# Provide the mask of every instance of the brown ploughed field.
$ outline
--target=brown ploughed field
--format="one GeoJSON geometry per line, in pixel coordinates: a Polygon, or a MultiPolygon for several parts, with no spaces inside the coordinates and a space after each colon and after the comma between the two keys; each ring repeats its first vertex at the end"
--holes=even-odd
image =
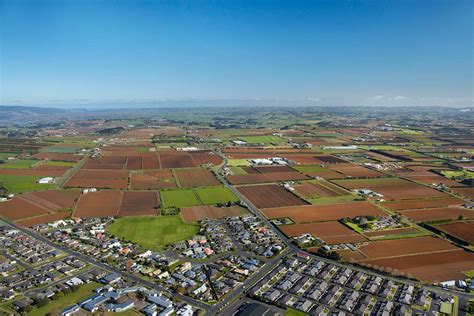
{"type": "Polygon", "coordinates": [[[405,210],[421,209],[428,208],[437,208],[441,207],[458,206],[466,203],[464,201],[454,197],[444,197],[442,198],[432,199],[412,200],[408,200],[394,201],[383,203],[384,206],[394,211],[405,210]]]}
{"type": "Polygon", "coordinates": [[[228,207],[219,207],[206,205],[204,206],[200,206],[186,207],[182,208],[180,212],[182,220],[189,223],[196,222],[207,219],[216,219],[228,217],[248,215],[248,211],[240,206],[235,205],[228,207]]]}
{"type": "Polygon", "coordinates": [[[82,195],[79,199],[73,214],[74,217],[100,217],[117,216],[124,192],[120,191],[102,190],[97,192],[92,192],[82,195]]]}
{"type": "Polygon", "coordinates": [[[247,198],[253,204],[258,208],[282,207],[287,206],[306,205],[307,203],[299,198],[295,195],[289,192],[282,187],[278,185],[256,185],[252,186],[246,186],[238,187],[237,190],[247,198]]]}
{"type": "Polygon", "coordinates": [[[320,221],[332,221],[341,219],[345,217],[351,218],[364,215],[384,216],[388,215],[374,205],[366,202],[351,202],[349,203],[343,203],[331,205],[311,205],[291,207],[270,208],[263,211],[265,216],[270,219],[290,217],[295,223],[300,223],[320,221]]]}
{"type": "Polygon", "coordinates": [[[427,222],[440,220],[451,219],[457,219],[460,215],[467,219],[474,219],[474,210],[465,209],[465,208],[448,207],[446,208],[436,208],[415,210],[411,210],[401,211],[400,213],[410,218],[415,221],[420,222],[427,222]]]}
{"type": "Polygon", "coordinates": [[[141,192],[127,191],[123,193],[123,198],[118,215],[119,216],[127,216],[150,215],[156,215],[159,204],[158,197],[156,192],[141,192]]]}
{"type": "Polygon", "coordinates": [[[437,228],[453,236],[463,240],[471,244],[474,244],[474,224],[473,220],[468,222],[457,222],[438,225],[434,226],[437,228]]]}
{"type": "Polygon", "coordinates": [[[200,168],[193,168],[191,169],[175,169],[175,173],[179,184],[181,187],[185,188],[217,186],[221,184],[219,182],[209,170],[200,168]]]}
{"type": "Polygon", "coordinates": [[[280,226],[279,229],[288,236],[291,237],[298,236],[304,234],[310,234],[318,237],[322,239],[329,244],[335,244],[348,242],[349,243],[362,242],[367,240],[366,238],[360,235],[348,228],[344,225],[336,221],[330,222],[324,222],[310,223],[286,225],[280,226]]]}

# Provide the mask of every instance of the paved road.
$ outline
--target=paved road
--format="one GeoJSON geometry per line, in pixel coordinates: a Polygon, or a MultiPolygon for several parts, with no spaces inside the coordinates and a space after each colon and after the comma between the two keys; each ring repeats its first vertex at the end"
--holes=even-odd
{"type": "MultiPolygon", "coordinates": [[[[260,210],[254,206],[251,202],[234,187],[228,183],[226,179],[218,172],[216,172],[218,179],[230,190],[239,197],[243,204],[247,206],[251,213],[259,218],[269,226],[284,242],[293,252],[299,253],[303,253],[315,259],[341,267],[351,268],[353,270],[359,271],[367,274],[379,276],[385,279],[390,279],[402,283],[414,285],[440,294],[448,295],[453,294],[466,299],[470,299],[474,298],[474,295],[468,293],[452,290],[447,291],[439,287],[425,284],[415,281],[387,275],[355,265],[347,263],[342,263],[338,261],[328,259],[305,251],[301,249],[294,244],[260,212],[260,210]]],[[[221,152],[214,150],[214,153],[221,157],[224,161],[224,163],[219,170],[221,170],[227,166],[228,162],[227,158],[221,152]]]]}

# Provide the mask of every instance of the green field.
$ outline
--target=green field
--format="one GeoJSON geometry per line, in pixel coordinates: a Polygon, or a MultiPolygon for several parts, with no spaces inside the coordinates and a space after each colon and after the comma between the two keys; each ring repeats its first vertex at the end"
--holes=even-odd
{"type": "Polygon", "coordinates": [[[160,192],[162,204],[164,208],[176,207],[179,208],[183,207],[199,205],[201,204],[198,199],[194,192],[194,190],[190,189],[183,190],[168,190],[160,192]]]}
{"type": "Polygon", "coordinates": [[[308,172],[318,172],[329,171],[329,170],[318,165],[299,165],[295,166],[292,166],[292,168],[297,170],[303,173],[308,172]]]}
{"type": "Polygon", "coordinates": [[[51,146],[53,147],[48,147],[40,151],[50,153],[63,153],[70,154],[74,153],[80,149],[82,148],[80,147],[71,147],[55,146],[51,146]]]}
{"type": "Polygon", "coordinates": [[[72,167],[76,164],[74,162],[70,162],[56,161],[48,161],[44,164],[50,166],[61,166],[68,167],[72,167]]]}
{"type": "Polygon", "coordinates": [[[229,167],[229,168],[234,174],[235,175],[241,175],[248,174],[240,167],[229,167]]]}
{"type": "Polygon", "coordinates": [[[198,233],[199,229],[198,225],[184,223],[179,215],[174,216],[152,216],[117,218],[108,228],[108,232],[116,237],[136,243],[146,249],[157,251],[161,250],[168,245],[188,238],[198,233]]]}
{"type": "Polygon", "coordinates": [[[1,152],[0,153],[0,159],[8,159],[10,157],[14,157],[18,154],[17,153],[1,152]]]}
{"type": "Polygon", "coordinates": [[[26,176],[4,175],[0,175],[0,181],[7,189],[11,193],[15,194],[32,191],[40,190],[44,190],[54,188],[54,184],[40,184],[36,182],[43,177],[31,176],[26,176]]]}
{"type": "Polygon", "coordinates": [[[246,159],[228,159],[228,166],[249,166],[251,165],[249,161],[246,159]]]}
{"type": "Polygon", "coordinates": [[[458,171],[442,171],[442,174],[446,177],[452,179],[473,179],[474,177],[474,172],[470,171],[467,171],[462,170],[458,171]]]}
{"type": "Polygon", "coordinates": [[[21,159],[19,160],[10,161],[4,164],[0,164],[0,168],[19,169],[25,169],[29,168],[33,165],[39,162],[38,161],[38,160],[21,159]]]}
{"type": "Polygon", "coordinates": [[[234,193],[227,188],[223,187],[213,187],[211,188],[196,188],[195,191],[199,198],[203,204],[214,204],[230,202],[236,202],[240,200],[234,194],[234,193]]]}
{"type": "Polygon", "coordinates": [[[239,139],[244,141],[250,144],[265,143],[282,143],[287,142],[287,140],[277,136],[271,135],[266,135],[262,136],[249,136],[239,137],[239,139]]]}
{"type": "Polygon", "coordinates": [[[332,197],[328,197],[316,198],[308,199],[309,202],[314,205],[321,205],[330,204],[351,202],[356,200],[360,198],[359,197],[351,194],[348,195],[332,197]]]}
{"type": "Polygon", "coordinates": [[[34,309],[26,315],[35,316],[40,316],[49,314],[56,315],[60,315],[62,311],[65,308],[85,299],[90,296],[94,294],[93,290],[101,285],[95,282],[90,283],[81,285],[77,291],[66,294],[62,297],[56,300],[52,300],[49,304],[43,307],[34,309]]]}

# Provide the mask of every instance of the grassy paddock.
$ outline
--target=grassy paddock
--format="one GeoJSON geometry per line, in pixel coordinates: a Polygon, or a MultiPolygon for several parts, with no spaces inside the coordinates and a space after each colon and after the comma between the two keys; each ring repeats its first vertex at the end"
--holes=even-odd
{"type": "Polygon", "coordinates": [[[108,228],[108,232],[116,237],[134,242],[146,249],[157,251],[161,250],[168,245],[188,238],[198,233],[199,229],[199,225],[183,223],[179,215],[175,216],[148,216],[134,217],[118,218],[108,228]]]}
{"type": "Polygon", "coordinates": [[[162,204],[164,208],[176,207],[179,208],[183,207],[199,205],[201,204],[196,195],[192,189],[186,189],[182,190],[169,190],[161,191],[160,196],[161,194],[162,204]]]}
{"type": "Polygon", "coordinates": [[[224,187],[214,187],[210,188],[196,188],[195,191],[197,195],[203,204],[214,204],[230,202],[235,202],[239,201],[238,197],[234,195],[234,193],[228,189],[224,187]]]}
{"type": "Polygon", "coordinates": [[[0,175],[0,181],[7,189],[11,193],[15,194],[32,191],[40,190],[44,190],[54,188],[54,184],[40,184],[36,182],[43,177],[31,176],[27,176],[5,175],[0,175]]]}
{"type": "Polygon", "coordinates": [[[19,169],[27,169],[38,162],[38,160],[20,159],[18,160],[16,160],[8,162],[4,164],[0,164],[0,168],[19,169]]]}

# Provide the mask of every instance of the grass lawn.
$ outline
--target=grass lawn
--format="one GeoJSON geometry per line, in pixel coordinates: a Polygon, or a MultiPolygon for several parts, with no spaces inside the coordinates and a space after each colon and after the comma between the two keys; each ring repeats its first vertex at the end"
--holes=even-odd
{"type": "Polygon", "coordinates": [[[108,232],[116,237],[134,242],[146,249],[157,251],[168,245],[188,238],[198,233],[199,229],[198,225],[184,223],[179,215],[173,216],[153,216],[131,217],[121,218],[115,219],[114,223],[108,227],[108,232]]]}
{"type": "Polygon", "coordinates": [[[43,177],[31,176],[26,176],[4,175],[0,175],[0,181],[7,189],[11,193],[16,194],[24,192],[40,190],[44,190],[54,188],[54,184],[41,184],[37,183],[38,179],[43,177]]]}
{"type": "Polygon", "coordinates": [[[292,168],[304,173],[305,172],[316,172],[329,171],[329,170],[318,165],[298,165],[296,166],[292,166],[292,168]]]}
{"type": "Polygon", "coordinates": [[[230,202],[235,202],[239,201],[238,197],[234,195],[234,193],[225,187],[213,187],[211,188],[196,188],[195,191],[199,198],[203,204],[214,204],[230,202]]]}
{"type": "Polygon", "coordinates": [[[287,142],[287,140],[279,137],[277,136],[269,135],[265,135],[263,136],[249,136],[239,137],[239,139],[244,141],[250,144],[263,143],[282,143],[287,142]]]}
{"type": "Polygon", "coordinates": [[[67,294],[66,294],[61,298],[56,300],[52,300],[49,304],[43,307],[39,308],[33,310],[26,315],[35,316],[46,315],[50,313],[54,315],[56,314],[60,315],[63,309],[76,303],[94,294],[92,291],[96,288],[100,286],[100,284],[95,282],[90,283],[81,285],[77,291],[67,294]]]}
{"type": "Polygon", "coordinates": [[[48,161],[44,164],[50,166],[61,166],[68,167],[72,167],[76,164],[74,162],[70,162],[56,161],[48,161]]]}
{"type": "Polygon", "coordinates": [[[302,312],[295,309],[293,309],[289,308],[285,311],[284,316],[305,316],[309,314],[302,312]]]}
{"type": "Polygon", "coordinates": [[[463,272],[466,276],[470,278],[474,278],[474,270],[469,270],[471,271],[467,271],[463,272]]]}
{"type": "Polygon", "coordinates": [[[21,169],[25,169],[30,168],[30,167],[38,162],[38,160],[34,160],[20,159],[21,160],[16,160],[8,162],[4,164],[0,164],[0,168],[8,168],[21,169]]]}
{"type": "Polygon", "coordinates": [[[246,159],[228,159],[228,165],[229,167],[238,166],[249,166],[252,164],[246,159]]]}
{"type": "Polygon", "coordinates": [[[177,208],[190,206],[201,205],[196,195],[192,189],[188,189],[186,190],[169,190],[161,191],[160,193],[163,207],[166,208],[173,207],[177,207],[177,208]]]}

